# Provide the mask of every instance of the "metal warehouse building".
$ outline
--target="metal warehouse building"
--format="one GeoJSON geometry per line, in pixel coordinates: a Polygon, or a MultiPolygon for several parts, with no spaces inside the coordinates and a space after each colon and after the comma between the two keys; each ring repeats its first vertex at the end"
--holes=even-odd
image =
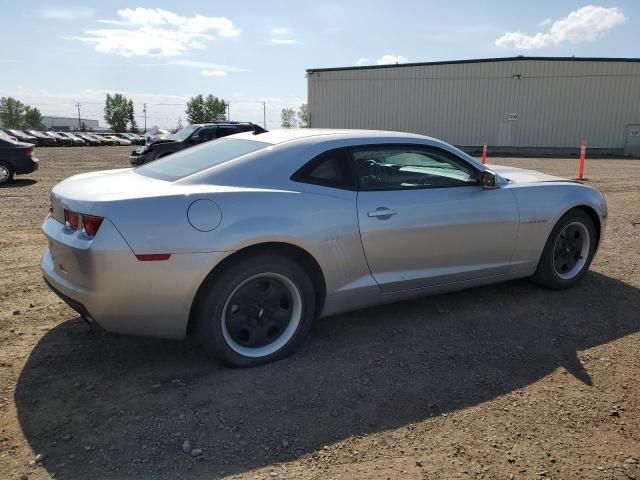
{"type": "Polygon", "coordinates": [[[98,120],[88,119],[80,119],[80,123],[78,117],[68,117],[46,116],[42,116],[42,123],[46,129],[61,130],[80,130],[79,126],[83,124],[87,130],[94,130],[99,128],[99,124],[98,120]]]}
{"type": "Polygon", "coordinates": [[[541,57],[519,57],[357,67],[308,69],[308,102],[311,127],[380,129],[412,132],[436,137],[468,150],[474,150],[486,140],[493,152],[570,153],[577,151],[582,140],[586,140],[591,153],[640,155],[640,59],[609,58],[541,57]]]}

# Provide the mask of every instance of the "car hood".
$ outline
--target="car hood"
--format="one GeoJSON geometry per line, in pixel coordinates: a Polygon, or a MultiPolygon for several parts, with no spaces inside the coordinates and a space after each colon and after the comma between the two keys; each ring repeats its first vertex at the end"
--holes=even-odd
{"type": "Polygon", "coordinates": [[[150,140],[147,144],[150,146],[159,144],[170,143],[176,143],[180,142],[176,139],[171,137],[160,137],[158,138],[154,138],[150,140]]]}
{"type": "Polygon", "coordinates": [[[517,184],[522,183],[551,182],[570,182],[571,180],[564,178],[547,174],[533,170],[523,169],[514,167],[495,165],[486,165],[490,170],[513,183],[517,184]]]}

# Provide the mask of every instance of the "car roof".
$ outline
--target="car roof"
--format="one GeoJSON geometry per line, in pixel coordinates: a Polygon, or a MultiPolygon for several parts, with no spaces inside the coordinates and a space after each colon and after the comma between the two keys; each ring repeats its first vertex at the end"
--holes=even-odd
{"type": "Polygon", "coordinates": [[[192,124],[190,125],[196,127],[211,126],[251,126],[256,125],[251,122],[209,122],[207,123],[202,123],[192,124]]]}
{"type": "Polygon", "coordinates": [[[233,138],[240,138],[274,144],[308,139],[314,137],[320,142],[337,139],[357,139],[374,138],[378,139],[383,138],[395,139],[402,138],[417,140],[430,140],[439,143],[442,141],[429,137],[412,133],[371,130],[345,129],[321,129],[304,128],[300,129],[278,129],[256,134],[252,132],[245,132],[233,135],[233,138]]]}

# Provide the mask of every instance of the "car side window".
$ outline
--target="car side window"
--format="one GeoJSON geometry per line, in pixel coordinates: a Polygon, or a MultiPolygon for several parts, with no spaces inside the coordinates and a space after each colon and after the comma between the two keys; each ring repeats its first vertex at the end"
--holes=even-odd
{"type": "Polygon", "coordinates": [[[219,138],[234,134],[239,133],[239,129],[235,127],[228,127],[224,126],[226,127],[218,127],[217,139],[218,138],[219,138]]]}
{"type": "Polygon", "coordinates": [[[316,157],[310,161],[292,176],[292,180],[300,182],[326,186],[336,188],[351,190],[355,190],[357,187],[350,163],[350,157],[348,153],[345,149],[335,149],[323,153],[316,157]]]}
{"type": "Polygon", "coordinates": [[[200,142],[205,142],[213,140],[217,138],[217,128],[213,127],[214,128],[204,128],[200,130],[200,142]]]}
{"type": "Polygon", "coordinates": [[[358,182],[361,190],[393,190],[434,188],[479,185],[479,181],[474,169],[450,153],[437,148],[414,146],[386,146],[382,147],[368,147],[354,150],[353,155],[358,182]]]}

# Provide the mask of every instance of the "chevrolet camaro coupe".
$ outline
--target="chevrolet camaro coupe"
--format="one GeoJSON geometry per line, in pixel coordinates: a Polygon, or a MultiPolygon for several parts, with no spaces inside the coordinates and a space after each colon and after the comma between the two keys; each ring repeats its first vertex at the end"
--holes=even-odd
{"type": "Polygon", "coordinates": [[[560,289],[573,286],[585,275],[605,230],[607,207],[601,193],[577,182],[525,169],[484,165],[447,143],[424,136],[396,132],[300,129],[257,133],[247,132],[208,142],[139,167],[82,174],[64,180],[52,189],[50,213],[42,227],[49,243],[40,263],[45,280],[58,295],[87,320],[116,333],[172,338],[194,335],[206,350],[230,366],[253,366],[285,357],[303,340],[315,318],[384,303],[526,277],[547,288],[560,289]]]}

